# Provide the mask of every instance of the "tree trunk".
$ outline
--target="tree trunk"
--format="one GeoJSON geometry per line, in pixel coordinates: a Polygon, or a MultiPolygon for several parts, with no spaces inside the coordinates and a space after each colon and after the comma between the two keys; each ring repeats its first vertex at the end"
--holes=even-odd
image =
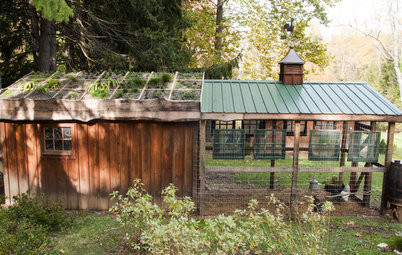
{"type": "Polygon", "coordinates": [[[32,46],[32,50],[34,61],[34,63],[37,69],[39,66],[39,58],[38,60],[39,54],[39,44],[40,46],[39,39],[39,19],[35,7],[31,6],[30,6],[31,26],[31,36],[32,46]]]}
{"type": "Polygon", "coordinates": [[[39,62],[38,70],[42,72],[45,72],[50,70],[50,63],[51,49],[50,45],[51,37],[51,22],[45,19],[41,19],[40,36],[40,43],[39,47],[38,64],[39,62]]]}
{"type": "Polygon", "coordinates": [[[397,22],[395,19],[394,22],[392,25],[392,29],[391,29],[393,36],[393,65],[395,72],[400,93],[400,99],[402,103],[402,79],[401,72],[399,66],[400,61],[399,60],[398,38],[398,32],[395,26],[397,26],[397,22]]]}
{"type": "Polygon", "coordinates": [[[217,27],[215,33],[215,60],[219,62],[221,59],[222,46],[223,38],[222,39],[223,25],[222,23],[223,19],[223,8],[224,0],[217,0],[217,6],[216,19],[216,23],[217,27]]]}
{"type": "Polygon", "coordinates": [[[56,25],[54,21],[51,22],[50,36],[49,49],[50,47],[49,64],[49,71],[56,71],[57,67],[56,62],[56,53],[57,49],[56,36],[56,25]]]}

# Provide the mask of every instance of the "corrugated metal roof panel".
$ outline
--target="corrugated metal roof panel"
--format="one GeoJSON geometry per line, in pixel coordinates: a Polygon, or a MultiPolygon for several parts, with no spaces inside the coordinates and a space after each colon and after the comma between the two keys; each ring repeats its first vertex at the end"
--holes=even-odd
{"type": "Polygon", "coordinates": [[[273,114],[282,113],[325,114],[347,114],[392,115],[402,115],[402,111],[396,107],[366,83],[362,82],[306,82],[301,85],[284,85],[280,82],[274,81],[239,81],[205,80],[204,82],[201,111],[205,113],[269,113],[273,114]]]}

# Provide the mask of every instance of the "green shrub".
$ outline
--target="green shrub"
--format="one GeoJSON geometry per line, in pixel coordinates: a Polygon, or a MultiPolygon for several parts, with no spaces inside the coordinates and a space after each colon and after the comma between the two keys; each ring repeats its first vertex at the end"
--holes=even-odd
{"type": "Polygon", "coordinates": [[[31,82],[28,82],[20,84],[19,85],[18,87],[21,89],[23,89],[24,93],[25,91],[29,91],[34,89],[39,85],[35,82],[33,81],[29,81],[31,82]]]}
{"type": "Polygon", "coordinates": [[[159,77],[153,77],[151,78],[150,78],[149,82],[151,85],[155,85],[159,84],[161,80],[160,79],[159,77]]]}
{"type": "Polygon", "coordinates": [[[280,211],[285,205],[281,204],[272,196],[270,200],[279,210],[274,214],[263,208],[258,210],[258,200],[251,200],[247,210],[236,210],[234,214],[227,216],[221,215],[216,218],[204,219],[195,219],[190,216],[196,207],[189,197],[179,198],[175,196],[176,189],[172,183],[162,191],[163,203],[161,207],[152,203],[152,197],[145,193],[138,178],[134,183],[133,187],[129,189],[125,196],[120,195],[116,192],[112,193],[112,198],[118,201],[110,210],[115,213],[119,221],[123,223],[130,245],[141,253],[162,254],[241,254],[245,253],[260,254],[325,254],[329,236],[329,217],[325,216],[334,208],[328,201],[324,204],[322,214],[314,212],[313,198],[309,198],[310,202],[307,211],[299,218],[293,221],[286,221],[280,211]]]}
{"type": "Polygon", "coordinates": [[[53,89],[55,89],[59,87],[60,85],[61,87],[61,83],[56,80],[57,79],[49,79],[46,83],[47,87],[53,89]]]}
{"type": "Polygon", "coordinates": [[[124,93],[125,92],[119,92],[116,94],[116,98],[120,98],[123,97],[124,93]]]}
{"type": "Polygon", "coordinates": [[[135,77],[133,78],[129,80],[128,79],[127,85],[128,87],[133,88],[139,88],[144,86],[145,82],[146,81],[138,77],[135,77]]]}
{"type": "Polygon", "coordinates": [[[162,73],[164,74],[161,74],[160,78],[163,83],[167,82],[171,82],[173,79],[172,75],[171,75],[167,73],[162,73]]]}
{"type": "Polygon", "coordinates": [[[108,90],[100,89],[96,89],[98,90],[94,90],[91,92],[91,96],[97,98],[102,98],[102,99],[107,97],[109,96],[109,92],[108,90]]]}
{"type": "Polygon", "coordinates": [[[22,194],[22,195],[14,198],[15,204],[8,208],[0,209],[0,254],[40,254],[44,252],[50,240],[49,233],[62,230],[70,226],[71,222],[71,219],[62,207],[60,203],[52,204],[45,202],[41,203],[30,198],[29,198],[27,194],[22,194]]]}
{"type": "Polygon", "coordinates": [[[40,84],[37,88],[38,91],[42,93],[48,93],[49,92],[49,88],[45,86],[41,85],[40,84]]]}
{"type": "Polygon", "coordinates": [[[193,100],[197,98],[197,94],[195,92],[191,91],[192,92],[188,92],[183,95],[183,99],[186,100],[193,100]]]}
{"type": "Polygon", "coordinates": [[[78,78],[73,75],[67,75],[67,79],[72,82],[77,82],[78,80],[78,78]]]}

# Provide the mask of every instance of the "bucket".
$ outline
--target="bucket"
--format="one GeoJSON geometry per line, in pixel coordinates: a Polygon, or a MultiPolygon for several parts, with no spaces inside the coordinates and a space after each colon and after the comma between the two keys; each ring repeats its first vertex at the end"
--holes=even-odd
{"type": "Polygon", "coordinates": [[[388,192],[388,201],[393,204],[402,205],[402,166],[401,161],[395,161],[391,163],[388,176],[387,188],[388,192]]]}

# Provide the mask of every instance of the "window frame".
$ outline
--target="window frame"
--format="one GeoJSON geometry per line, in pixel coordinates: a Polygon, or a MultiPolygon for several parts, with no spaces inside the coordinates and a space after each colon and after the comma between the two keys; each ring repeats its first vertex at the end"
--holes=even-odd
{"type": "MultiPolygon", "coordinates": [[[[40,128],[41,136],[42,155],[49,156],[67,156],[71,157],[75,156],[76,141],[75,126],[73,123],[59,123],[55,124],[45,124],[41,125],[41,130],[40,128]],[[61,139],[62,141],[67,140],[71,140],[71,150],[47,150],[46,147],[46,140],[50,140],[45,138],[45,129],[48,128],[62,128],[60,129],[66,128],[70,128],[71,132],[71,139],[61,139]]],[[[54,136],[52,139],[54,140],[54,136]]]]}
{"type": "MultiPolygon", "coordinates": [[[[284,123],[284,128],[282,129],[286,130],[286,136],[294,136],[294,130],[295,121],[289,120],[285,120],[284,123]],[[293,131],[287,131],[288,122],[289,122],[293,123],[290,125],[294,128],[292,128],[293,131]]],[[[301,124],[300,127],[301,125],[300,136],[307,136],[307,121],[301,121],[301,123],[303,122],[305,123],[304,127],[304,131],[301,124]]]]}

